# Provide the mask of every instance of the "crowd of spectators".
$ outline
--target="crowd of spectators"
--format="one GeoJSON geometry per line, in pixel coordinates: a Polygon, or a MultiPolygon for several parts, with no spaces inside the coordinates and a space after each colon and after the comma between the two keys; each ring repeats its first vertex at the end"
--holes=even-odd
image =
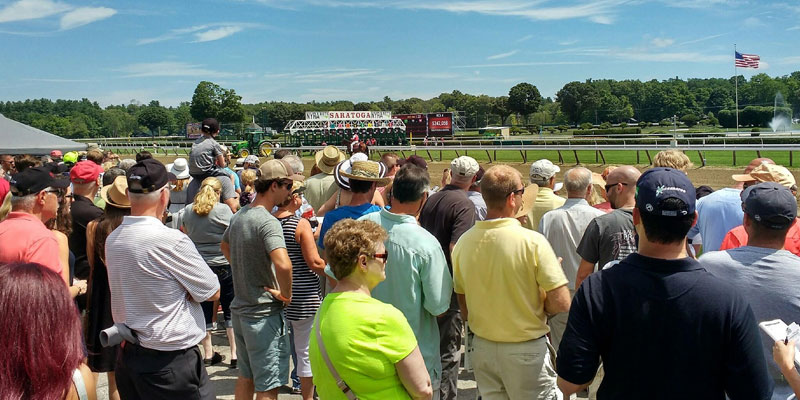
{"type": "Polygon", "coordinates": [[[658,152],[650,169],[619,164],[598,174],[579,166],[564,171],[546,158],[531,163],[527,177],[507,164],[485,168],[469,156],[456,157],[435,187],[425,159],[384,153],[378,162],[360,151],[349,156],[333,145],[316,152],[308,175],[301,158],[283,149],[265,162],[252,155],[235,162],[215,139],[220,124],[208,118],[189,156],[165,165],[144,150],[129,160],[95,149],[82,153],[53,151],[49,156],[0,155],[0,310],[10,316],[0,329],[0,398],[94,399],[98,373],[107,373],[109,399],[216,398],[206,367],[225,363],[237,371],[236,399],[277,399],[278,389],[287,384],[304,399],[457,399],[461,365],[473,370],[481,399],[569,399],[581,394],[590,398],[783,399],[800,392],[793,337],[776,341],[757,327],[762,321],[800,322],[800,297],[792,290],[800,278],[800,229],[797,224],[797,183],[791,171],[767,158],[756,158],[730,180],[730,186],[715,191],[689,179],[690,160],[679,150],[658,152]],[[218,327],[227,335],[230,360],[215,349],[210,336],[218,327]]]}

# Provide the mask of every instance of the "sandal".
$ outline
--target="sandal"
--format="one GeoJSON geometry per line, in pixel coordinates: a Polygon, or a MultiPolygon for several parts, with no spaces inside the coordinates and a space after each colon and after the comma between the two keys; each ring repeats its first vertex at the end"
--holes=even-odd
{"type": "Polygon", "coordinates": [[[224,356],[217,352],[214,352],[212,357],[207,359],[203,360],[205,366],[210,366],[215,365],[225,360],[225,356],[224,356]]]}

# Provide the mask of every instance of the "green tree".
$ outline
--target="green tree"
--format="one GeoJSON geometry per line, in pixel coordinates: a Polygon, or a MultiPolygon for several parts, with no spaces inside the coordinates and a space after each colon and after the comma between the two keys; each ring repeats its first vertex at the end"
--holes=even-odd
{"type": "Polygon", "coordinates": [[[190,112],[195,121],[200,121],[206,118],[217,117],[219,113],[219,99],[221,95],[222,89],[220,86],[208,81],[201,81],[197,86],[193,95],[190,107],[190,112]]]}
{"type": "Polygon", "coordinates": [[[165,108],[158,106],[148,106],[139,112],[137,119],[138,124],[148,128],[153,136],[155,136],[155,130],[161,127],[168,127],[170,124],[171,117],[169,113],[165,108]]]}
{"type": "Polygon", "coordinates": [[[693,114],[686,114],[681,117],[681,122],[683,122],[686,126],[690,128],[698,124],[699,118],[699,117],[693,114]]]}
{"type": "Polygon", "coordinates": [[[508,104],[509,96],[500,96],[493,99],[491,106],[491,112],[496,115],[500,116],[500,125],[503,125],[508,117],[513,112],[508,108],[508,104]]]}
{"type": "Polygon", "coordinates": [[[542,101],[542,98],[536,86],[524,82],[516,85],[509,90],[508,107],[511,111],[523,116],[523,117],[527,123],[527,117],[532,113],[536,112],[542,101]]]}
{"type": "Polygon", "coordinates": [[[562,112],[568,117],[569,121],[575,124],[579,122],[582,115],[585,111],[596,108],[599,104],[600,100],[595,90],[590,84],[575,81],[566,84],[556,95],[557,101],[559,102],[562,112]]]}
{"type": "Polygon", "coordinates": [[[217,118],[220,123],[240,123],[246,120],[246,114],[241,102],[241,96],[237,95],[233,89],[223,89],[219,101],[219,109],[217,118]]]}

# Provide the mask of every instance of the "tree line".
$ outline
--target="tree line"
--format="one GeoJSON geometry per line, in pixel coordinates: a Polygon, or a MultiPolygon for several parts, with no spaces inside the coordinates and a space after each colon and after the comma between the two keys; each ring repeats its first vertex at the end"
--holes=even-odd
{"type": "MultiPolygon", "coordinates": [[[[167,135],[182,135],[187,123],[199,121],[206,117],[215,117],[232,132],[240,131],[251,122],[280,131],[292,119],[303,119],[305,111],[390,111],[395,114],[463,111],[468,128],[495,125],[578,126],[582,124],[657,123],[678,118],[689,126],[700,122],[732,128],[735,123],[735,78],[695,78],[684,80],[677,78],[658,81],[591,79],[566,83],[557,93],[555,98],[542,97],[536,85],[525,82],[512,86],[506,96],[473,95],[456,90],[429,99],[411,98],[394,100],[387,96],[377,101],[355,103],[347,100],[303,103],[270,101],[244,105],[234,90],[206,81],[198,83],[191,100],[165,108],[156,99],[145,104],[133,99],[127,104],[102,107],[91,99],[71,100],[32,99],[23,101],[0,101],[0,112],[7,117],[63,137],[74,138],[167,135]]],[[[761,73],[749,78],[738,76],[740,126],[762,126],[770,120],[778,92],[783,99],[780,110],[789,116],[800,113],[800,70],[787,75],[774,77],[761,73]]]]}

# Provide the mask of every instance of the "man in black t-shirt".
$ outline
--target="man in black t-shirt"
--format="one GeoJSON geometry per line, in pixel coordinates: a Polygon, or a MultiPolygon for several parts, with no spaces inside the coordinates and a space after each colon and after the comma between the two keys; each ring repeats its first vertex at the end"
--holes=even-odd
{"type": "MultiPolygon", "coordinates": [[[[467,156],[461,156],[451,161],[451,182],[429,198],[423,207],[419,217],[420,225],[437,238],[445,255],[448,267],[452,276],[451,251],[462,234],[471,228],[475,222],[475,207],[467,195],[467,190],[475,181],[479,166],[476,160],[467,156]]],[[[455,400],[457,392],[457,384],[463,325],[456,296],[452,293],[450,308],[438,318],[442,372],[440,390],[440,400],[455,400]]]]}
{"type": "Polygon", "coordinates": [[[614,209],[611,213],[597,217],[589,223],[576,250],[581,258],[576,278],[576,288],[580,286],[582,281],[596,269],[601,269],[609,262],[623,259],[630,254],[636,252],[636,244],[635,233],[632,218],[632,212],[635,202],[634,196],[636,183],[641,173],[635,168],[631,166],[622,166],[613,170],[608,176],[605,188],[611,205],[614,209]]]}
{"type": "Polygon", "coordinates": [[[590,275],[579,288],[572,303],[568,322],[557,357],[558,385],[566,397],[590,385],[602,358],[605,374],[597,395],[597,399],[726,399],[769,400],[774,387],[767,370],[757,325],[751,307],[735,289],[712,275],[686,253],[686,234],[696,220],[694,187],[684,173],[670,168],[654,168],[644,173],[637,182],[636,206],[633,211],[633,219],[639,238],[638,253],[632,254],[613,267],[590,275]]]}

